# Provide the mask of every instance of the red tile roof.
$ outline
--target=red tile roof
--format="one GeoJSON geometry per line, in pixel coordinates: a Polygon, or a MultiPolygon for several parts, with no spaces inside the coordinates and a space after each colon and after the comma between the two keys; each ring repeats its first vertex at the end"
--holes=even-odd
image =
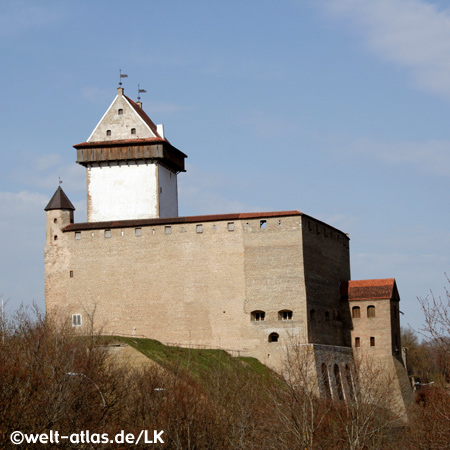
{"type": "Polygon", "coordinates": [[[297,216],[303,215],[301,212],[294,210],[292,211],[270,212],[239,213],[211,215],[193,216],[169,218],[143,219],[129,220],[79,223],[71,224],[64,228],[63,231],[74,231],[95,229],[136,227],[140,226],[157,225],[183,224],[186,223],[197,223],[217,221],[227,220],[227,221],[243,219],[250,219],[276,217],[297,216]]]}
{"type": "Polygon", "coordinates": [[[151,129],[155,136],[161,138],[157,131],[157,127],[154,123],[149,117],[143,110],[140,106],[128,97],[124,95],[124,96],[134,109],[137,113],[151,129]]]}
{"type": "Polygon", "coordinates": [[[393,298],[396,288],[395,280],[393,277],[388,279],[355,280],[342,282],[340,288],[340,294],[342,299],[347,299],[350,301],[371,299],[369,300],[384,299],[389,299],[393,298]]]}
{"type": "Polygon", "coordinates": [[[143,138],[120,140],[97,141],[93,142],[85,142],[72,146],[75,148],[102,147],[126,146],[129,145],[136,145],[140,144],[141,145],[159,143],[168,142],[168,141],[159,137],[153,138],[143,138]]]}

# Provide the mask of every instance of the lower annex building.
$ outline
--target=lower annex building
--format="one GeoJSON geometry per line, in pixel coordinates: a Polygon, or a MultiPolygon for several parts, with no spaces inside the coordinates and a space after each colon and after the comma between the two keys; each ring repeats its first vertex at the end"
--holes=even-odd
{"type": "Polygon", "coordinates": [[[383,362],[395,379],[392,390],[402,408],[410,400],[411,392],[403,362],[400,338],[399,296],[394,279],[368,280],[350,280],[349,236],[333,227],[298,211],[287,211],[178,217],[177,175],[185,170],[184,161],[187,156],[165,139],[163,126],[154,124],[142,108],[142,103],[131,100],[120,86],[114,100],[86,142],[76,145],[78,163],[86,168],[87,186],[87,223],[74,223],[74,206],[59,186],[46,208],[45,285],[46,311],[66,318],[82,331],[93,328],[107,334],[143,336],[182,346],[197,345],[235,351],[245,356],[252,356],[281,372],[286,348],[293,343],[307,347],[312,352],[322,394],[340,398],[350,395],[355,356],[363,353],[383,362]]]}

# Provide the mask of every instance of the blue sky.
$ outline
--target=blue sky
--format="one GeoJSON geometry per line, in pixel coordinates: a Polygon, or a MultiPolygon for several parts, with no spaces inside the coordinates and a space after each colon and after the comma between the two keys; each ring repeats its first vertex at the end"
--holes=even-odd
{"type": "Polygon", "coordinates": [[[425,297],[431,289],[437,295],[443,295],[450,264],[450,220],[448,193],[450,177],[450,8],[446,2],[418,0],[289,0],[277,2],[262,0],[234,1],[181,0],[35,1],[3,0],[0,27],[1,94],[0,243],[2,258],[0,289],[10,308],[35,301],[43,308],[45,217],[43,209],[62,178],[64,190],[77,208],[75,220],[84,222],[86,211],[84,168],[76,165],[73,145],[86,140],[116,94],[120,69],[129,76],[124,81],[125,94],[136,100],[138,84],[148,92],[142,95],[145,110],[156,123],[163,123],[168,140],[188,155],[187,173],[179,176],[180,215],[297,209],[333,225],[351,236],[352,279],[396,277],[401,297],[404,323],[420,329],[422,318],[416,296],[425,297]]]}

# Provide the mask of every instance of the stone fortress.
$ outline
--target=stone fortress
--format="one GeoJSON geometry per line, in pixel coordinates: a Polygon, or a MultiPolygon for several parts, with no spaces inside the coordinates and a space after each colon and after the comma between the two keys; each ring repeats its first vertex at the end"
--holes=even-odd
{"type": "Polygon", "coordinates": [[[87,223],[74,223],[74,207],[62,189],[58,188],[46,208],[45,285],[46,311],[64,316],[82,331],[95,329],[107,334],[143,336],[182,346],[195,345],[236,351],[255,358],[281,372],[286,348],[294,342],[307,348],[314,356],[315,368],[323,394],[342,399],[350,394],[355,356],[363,353],[383,362],[394,377],[392,391],[402,405],[410,401],[411,393],[402,357],[400,337],[399,298],[395,279],[350,280],[349,236],[337,229],[298,211],[265,212],[178,217],[177,175],[185,171],[185,154],[171,145],[165,137],[163,125],[155,125],[142,108],[142,104],[126,97],[120,86],[116,97],[86,142],[74,146],[77,152],[77,163],[86,168],[87,190],[87,223]]]}

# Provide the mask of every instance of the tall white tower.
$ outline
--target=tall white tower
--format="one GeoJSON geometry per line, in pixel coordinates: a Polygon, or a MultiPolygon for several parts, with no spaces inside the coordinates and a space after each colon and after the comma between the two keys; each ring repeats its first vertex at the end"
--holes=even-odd
{"type": "Polygon", "coordinates": [[[74,146],[77,150],[77,163],[86,167],[87,181],[87,222],[174,217],[178,217],[177,173],[185,171],[184,160],[187,156],[171,145],[164,136],[163,125],[156,126],[143,110],[141,101],[136,103],[126,96],[120,86],[116,97],[86,142],[74,146]]]}

